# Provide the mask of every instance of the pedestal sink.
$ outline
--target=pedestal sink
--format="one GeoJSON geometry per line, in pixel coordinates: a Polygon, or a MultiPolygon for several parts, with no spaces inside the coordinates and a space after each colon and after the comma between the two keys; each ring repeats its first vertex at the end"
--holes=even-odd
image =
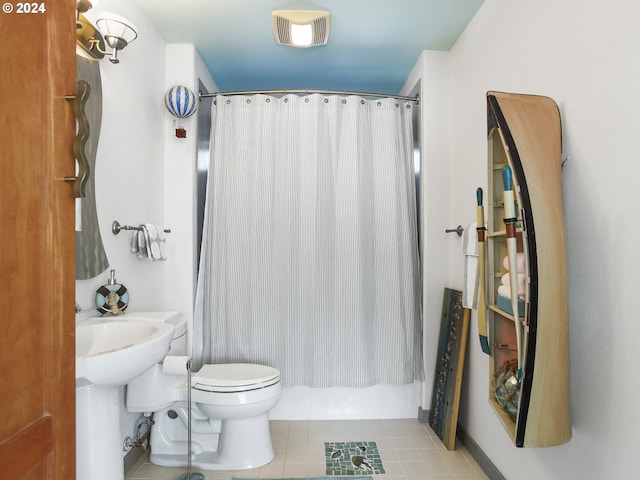
{"type": "Polygon", "coordinates": [[[173,326],[166,323],[130,320],[120,320],[115,317],[107,317],[87,320],[77,323],[76,331],[76,480],[124,480],[119,394],[121,387],[162,359],[168,350],[173,334],[173,326]]]}

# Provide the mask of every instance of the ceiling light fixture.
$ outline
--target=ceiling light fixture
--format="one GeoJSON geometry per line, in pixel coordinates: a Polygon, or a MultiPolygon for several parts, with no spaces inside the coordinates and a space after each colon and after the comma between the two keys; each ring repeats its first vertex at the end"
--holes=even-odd
{"type": "Polygon", "coordinates": [[[330,12],[326,11],[302,10],[276,10],[271,12],[272,28],[275,40],[279,44],[302,48],[324,45],[328,42],[330,30],[331,16],[330,12]]]}

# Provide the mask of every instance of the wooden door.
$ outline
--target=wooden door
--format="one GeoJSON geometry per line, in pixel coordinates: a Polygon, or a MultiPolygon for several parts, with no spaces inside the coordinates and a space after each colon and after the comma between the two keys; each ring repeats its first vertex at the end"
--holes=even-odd
{"type": "Polygon", "coordinates": [[[2,289],[0,313],[0,413],[0,477],[13,480],[75,480],[75,426],[74,201],[70,187],[63,178],[74,175],[75,167],[72,150],[75,127],[72,105],[64,96],[75,93],[75,1],[57,0],[28,5],[31,13],[18,12],[18,2],[4,3],[0,19],[0,217],[0,270],[2,289]]]}

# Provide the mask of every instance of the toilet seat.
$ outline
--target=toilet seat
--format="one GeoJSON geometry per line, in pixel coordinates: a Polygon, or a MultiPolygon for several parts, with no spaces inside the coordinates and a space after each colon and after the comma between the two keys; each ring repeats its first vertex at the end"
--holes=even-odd
{"type": "Polygon", "coordinates": [[[280,374],[279,370],[268,366],[242,363],[243,364],[227,364],[205,365],[196,373],[192,377],[192,387],[198,390],[210,392],[229,393],[242,392],[266,388],[276,384],[280,381],[280,374]]]}

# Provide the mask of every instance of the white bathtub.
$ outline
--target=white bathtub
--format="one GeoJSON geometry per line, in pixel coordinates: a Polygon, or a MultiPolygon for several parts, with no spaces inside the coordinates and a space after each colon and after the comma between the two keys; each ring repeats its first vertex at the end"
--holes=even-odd
{"type": "Polygon", "coordinates": [[[420,401],[420,381],[412,384],[402,385],[377,385],[366,388],[345,388],[341,387],[315,388],[304,386],[289,387],[284,389],[281,400],[271,412],[270,419],[275,420],[318,420],[341,419],[378,419],[401,418],[417,418],[420,401]]]}

